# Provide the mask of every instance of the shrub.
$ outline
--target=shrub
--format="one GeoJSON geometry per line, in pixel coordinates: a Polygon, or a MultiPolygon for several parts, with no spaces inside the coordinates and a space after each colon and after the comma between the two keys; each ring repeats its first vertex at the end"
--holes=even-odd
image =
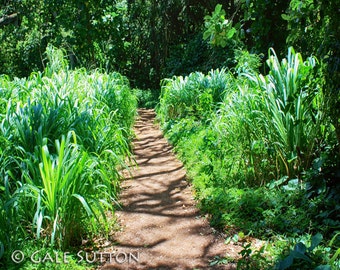
{"type": "Polygon", "coordinates": [[[29,78],[10,80],[7,76],[0,77],[0,169],[0,256],[21,244],[22,239],[40,239],[43,244],[65,249],[69,246],[79,244],[79,238],[91,237],[91,233],[107,232],[109,228],[105,218],[107,210],[113,211],[120,180],[119,168],[124,166],[130,155],[130,140],[133,134],[131,129],[136,111],[136,99],[129,87],[127,79],[118,73],[102,73],[98,71],[87,72],[85,69],[69,70],[62,51],[49,47],[48,54],[49,64],[43,73],[32,73],[29,78]]]}

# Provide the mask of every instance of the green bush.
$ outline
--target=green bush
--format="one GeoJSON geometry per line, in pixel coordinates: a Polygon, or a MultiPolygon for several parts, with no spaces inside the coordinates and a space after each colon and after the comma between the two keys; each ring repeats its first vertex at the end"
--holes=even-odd
{"type": "Polygon", "coordinates": [[[87,72],[85,69],[69,70],[65,61],[63,52],[50,47],[48,51],[49,64],[43,73],[33,73],[29,78],[10,80],[7,76],[0,77],[0,140],[1,144],[0,157],[0,251],[0,257],[22,244],[22,239],[40,239],[44,245],[64,249],[70,246],[79,244],[79,239],[86,237],[91,238],[93,233],[108,233],[109,227],[106,218],[106,211],[113,211],[120,184],[120,176],[118,171],[126,162],[131,155],[130,141],[133,137],[132,126],[136,112],[137,102],[129,87],[127,79],[118,73],[102,73],[98,71],[87,72]]]}
{"type": "Polygon", "coordinates": [[[172,119],[190,117],[203,118],[209,115],[211,111],[215,111],[217,107],[217,103],[222,101],[226,90],[228,89],[232,76],[224,69],[220,70],[212,70],[206,75],[199,72],[192,73],[186,77],[179,76],[172,79],[165,79],[162,83],[162,89],[160,103],[158,110],[159,116],[163,123],[167,122],[172,119]]]}
{"type": "Polygon", "coordinates": [[[137,98],[138,102],[138,107],[141,108],[149,108],[147,109],[155,108],[157,105],[159,101],[159,91],[153,90],[149,90],[133,89],[133,91],[137,98]]]}
{"type": "MultiPolygon", "coordinates": [[[[223,70],[212,71],[207,75],[193,73],[186,77],[176,77],[163,81],[160,103],[157,112],[164,131],[170,142],[174,145],[179,157],[183,160],[188,171],[188,175],[195,188],[195,195],[203,212],[209,214],[211,223],[228,231],[240,230],[259,237],[274,237],[279,234],[293,236],[321,232],[328,238],[339,226],[338,190],[339,168],[335,129],[324,113],[324,101],[319,76],[312,72],[317,62],[315,58],[310,58],[306,61],[290,47],[286,59],[279,60],[274,51],[270,50],[267,62],[269,69],[266,75],[258,74],[257,69],[260,58],[245,51],[239,51],[235,54],[241,63],[232,71],[223,70]]],[[[250,258],[245,252],[245,262],[250,258]]]]}

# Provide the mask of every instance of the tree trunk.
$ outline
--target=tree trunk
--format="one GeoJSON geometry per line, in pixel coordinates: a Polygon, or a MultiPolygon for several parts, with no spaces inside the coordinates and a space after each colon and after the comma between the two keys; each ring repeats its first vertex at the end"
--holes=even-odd
{"type": "Polygon", "coordinates": [[[5,15],[4,17],[0,18],[0,27],[13,23],[16,24],[18,23],[18,14],[20,13],[14,13],[10,15],[5,15]]]}

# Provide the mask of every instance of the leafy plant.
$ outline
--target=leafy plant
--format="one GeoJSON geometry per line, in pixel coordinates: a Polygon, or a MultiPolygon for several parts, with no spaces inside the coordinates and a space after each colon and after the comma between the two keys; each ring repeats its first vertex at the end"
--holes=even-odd
{"type": "Polygon", "coordinates": [[[0,253],[6,255],[14,248],[20,248],[23,239],[39,239],[40,245],[51,246],[60,249],[79,244],[79,239],[86,237],[90,238],[99,233],[107,234],[110,227],[106,217],[107,211],[113,211],[120,184],[119,169],[131,160],[131,151],[130,140],[133,134],[131,129],[136,111],[136,99],[130,90],[128,80],[118,73],[107,74],[96,71],[89,72],[84,69],[69,70],[62,51],[49,46],[48,53],[49,64],[43,73],[37,72],[24,79],[14,79],[4,76],[0,78],[0,124],[0,140],[1,144],[0,155],[0,253]]]}
{"type": "MultiPolygon", "coordinates": [[[[266,75],[258,74],[260,57],[241,50],[236,57],[241,61],[234,71],[212,72],[206,75],[199,73],[193,73],[185,77],[174,77],[163,82],[158,115],[167,136],[174,145],[179,157],[183,160],[195,188],[195,195],[203,212],[208,214],[212,225],[228,231],[236,229],[258,237],[273,237],[284,234],[293,237],[301,234],[320,231],[325,235],[329,235],[338,225],[337,218],[340,209],[336,206],[338,189],[336,182],[339,162],[334,161],[336,147],[328,148],[326,141],[334,145],[335,135],[333,128],[325,129],[330,123],[323,110],[324,100],[318,77],[314,78],[313,70],[317,62],[314,57],[304,61],[301,55],[290,48],[286,59],[279,60],[274,51],[270,50],[267,62],[269,69],[266,75]],[[332,159],[326,158],[331,153],[332,159]]],[[[244,267],[270,267],[265,255],[261,253],[250,255],[250,248],[246,248],[243,259],[244,267]]],[[[272,254],[273,259],[278,255],[272,254]]],[[[273,247],[277,251],[281,248],[273,247]]]]}
{"type": "Polygon", "coordinates": [[[141,108],[155,108],[158,103],[159,93],[158,91],[154,90],[147,90],[133,89],[138,101],[138,106],[141,108]]]}
{"type": "Polygon", "coordinates": [[[237,269],[268,269],[272,266],[270,261],[265,255],[265,247],[264,245],[259,249],[252,250],[251,245],[251,243],[246,243],[248,244],[243,245],[243,250],[238,253],[242,256],[237,262],[237,269]]]}
{"type": "Polygon", "coordinates": [[[233,42],[237,45],[237,36],[238,32],[237,28],[240,28],[240,24],[238,24],[233,27],[233,21],[225,18],[226,12],[222,8],[222,4],[217,4],[214,11],[211,16],[207,14],[204,18],[205,22],[205,31],[203,35],[203,39],[209,39],[210,43],[216,46],[226,47],[229,42],[233,42]]]}
{"type": "MultiPolygon", "coordinates": [[[[335,262],[340,253],[340,249],[338,249],[330,259],[324,257],[322,250],[318,249],[324,237],[319,233],[311,237],[311,241],[310,246],[307,247],[305,243],[299,241],[289,253],[289,255],[278,263],[276,268],[281,270],[288,269],[296,269],[297,267],[300,269],[320,269],[329,270],[335,267],[335,262]]],[[[334,236],[329,245],[332,246],[334,241],[339,235],[339,233],[334,236]]]]}
{"type": "Polygon", "coordinates": [[[317,138],[321,136],[320,131],[320,122],[322,118],[322,113],[321,109],[322,103],[322,97],[321,92],[316,89],[309,89],[308,75],[315,64],[315,59],[311,58],[304,62],[300,54],[295,52],[293,48],[289,48],[287,59],[283,59],[280,65],[276,55],[272,52],[267,61],[270,71],[268,76],[259,76],[259,85],[266,93],[266,105],[263,109],[267,119],[268,117],[274,120],[268,123],[263,121],[269,135],[268,140],[272,142],[286,171],[285,173],[290,177],[299,176],[299,171],[306,169],[310,166],[315,147],[313,138],[317,138]],[[273,126],[270,126],[271,122],[273,126]]]}
{"type": "Polygon", "coordinates": [[[158,109],[158,114],[163,123],[175,118],[184,118],[190,116],[194,116],[198,118],[203,118],[209,115],[209,111],[215,111],[217,108],[217,103],[223,100],[226,90],[230,83],[232,76],[224,69],[220,70],[212,70],[206,75],[199,72],[192,73],[186,77],[179,76],[172,79],[164,79],[162,83],[162,90],[160,102],[158,109]]]}
{"type": "MultiPolygon", "coordinates": [[[[63,136],[60,141],[56,140],[56,146],[57,152],[55,157],[49,152],[48,148],[45,144],[41,150],[41,162],[39,166],[41,178],[41,186],[27,176],[27,184],[37,209],[34,215],[33,224],[36,229],[36,235],[38,240],[42,235],[49,237],[51,246],[67,246],[80,237],[85,229],[85,225],[84,221],[89,218],[95,218],[98,223],[97,213],[101,213],[105,221],[105,214],[104,210],[112,205],[111,201],[106,198],[111,198],[110,187],[111,184],[109,179],[101,179],[105,181],[96,183],[94,179],[87,174],[95,172],[96,168],[90,165],[93,161],[89,159],[86,153],[81,151],[77,145],[75,133],[71,131],[66,138],[63,136]],[[88,172],[90,166],[94,171],[88,172]],[[102,194],[99,198],[93,194],[97,195],[102,194]]],[[[97,226],[92,220],[92,226],[97,226]]]]}

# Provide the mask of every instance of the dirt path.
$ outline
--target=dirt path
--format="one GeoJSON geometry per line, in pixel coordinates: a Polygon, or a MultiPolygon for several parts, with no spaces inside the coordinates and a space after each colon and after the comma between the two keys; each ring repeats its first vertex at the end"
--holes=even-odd
{"type": "Polygon", "coordinates": [[[153,124],[155,113],[151,110],[139,110],[140,116],[135,125],[135,129],[137,137],[134,143],[134,154],[139,167],[132,169],[133,177],[124,181],[122,194],[120,199],[123,205],[123,209],[117,212],[117,217],[122,230],[115,235],[116,246],[104,251],[116,253],[117,257],[101,269],[236,269],[234,264],[209,267],[209,261],[215,256],[225,256],[236,257],[241,247],[232,245],[226,246],[223,238],[214,231],[200,214],[195,205],[191,188],[185,180],[185,171],[182,164],[177,160],[158,127],[153,124]]]}

